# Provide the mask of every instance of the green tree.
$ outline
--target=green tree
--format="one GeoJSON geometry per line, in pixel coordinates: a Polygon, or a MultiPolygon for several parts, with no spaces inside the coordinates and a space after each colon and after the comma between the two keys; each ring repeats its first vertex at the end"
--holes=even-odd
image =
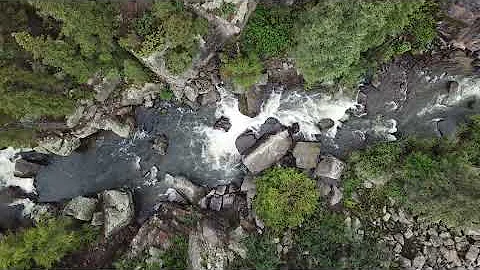
{"type": "Polygon", "coordinates": [[[65,218],[47,218],[37,223],[35,227],[26,229],[17,233],[10,233],[0,240],[0,268],[5,269],[30,269],[34,267],[50,268],[68,253],[79,249],[84,245],[93,241],[97,236],[97,232],[87,226],[79,230],[74,230],[72,220],[65,218]]]}
{"type": "Polygon", "coordinates": [[[293,228],[299,225],[315,211],[316,206],[319,194],[316,188],[316,183],[305,174],[294,169],[290,168],[274,168],[269,170],[255,180],[257,194],[253,203],[256,214],[265,222],[266,226],[278,232],[288,228],[293,228]]]}
{"type": "Polygon", "coordinates": [[[226,57],[222,58],[222,65],[219,69],[223,77],[230,78],[236,84],[244,88],[248,88],[255,84],[260,78],[262,74],[264,68],[262,63],[256,54],[252,53],[246,56],[239,56],[233,59],[226,57]]]}
{"type": "MultiPolygon", "coordinates": [[[[333,1],[329,0],[320,2],[301,16],[301,25],[297,32],[297,44],[293,51],[296,62],[304,77],[307,84],[311,85],[318,82],[325,82],[341,80],[348,85],[355,84],[369,67],[375,67],[377,59],[372,57],[364,57],[369,51],[381,46],[391,40],[395,40],[409,29],[412,34],[421,32],[415,27],[432,27],[431,23],[415,25],[411,24],[420,16],[425,1],[369,1],[361,0],[333,1]]],[[[382,52],[377,52],[381,59],[385,58],[382,52]]],[[[401,53],[405,51],[398,46],[397,51],[401,53]]],[[[423,36],[430,40],[431,36],[428,34],[423,36]]],[[[422,44],[428,40],[422,40],[422,44]]]]}

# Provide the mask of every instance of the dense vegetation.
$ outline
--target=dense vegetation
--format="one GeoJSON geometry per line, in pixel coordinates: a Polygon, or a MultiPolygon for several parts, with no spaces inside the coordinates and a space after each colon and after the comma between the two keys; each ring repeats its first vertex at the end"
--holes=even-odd
{"type": "Polygon", "coordinates": [[[480,203],[480,175],[478,169],[480,165],[479,153],[480,137],[480,117],[476,116],[464,129],[459,132],[455,139],[411,139],[395,143],[381,144],[363,151],[353,154],[349,162],[350,166],[348,176],[345,182],[345,192],[349,198],[355,192],[359,192],[360,200],[347,199],[347,207],[372,215],[378,212],[378,207],[386,202],[388,197],[395,199],[397,203],[433,222],[441,221],[451,226],[462,228],[469,228],[480,223],[480,217],[475,207],[480,203]],[[377,187],[369,189],[363,187],[363,181],[377,182],[377,187]]]}
{"type": "Polygon", "coordinates": [[[206,20],[195,15],[191,12],[189,12],[181,1],[155,1],[151,10],[145,12],[142,17],[133,22],[127,35],[123,37],[121,43],[124,47],[134,51],[140,56],[145,57],[149,56],[155,52],[164,52],[166,68],[173,74],[181,74],[192,62],[193,58],[197,56],[199,45],[199,39],[207,33],[208,29],[208,24],[206,20]]]}
{"type": "Polygon", "coordinates": [[[28,269],[41,267],[42,268],[51,268],[68,253],[74,251],[78,250],[87,244],[95,240],[98,235],[97,231],[87,226],[79,228],[75,228],[71,219],[65,218],[47,218],[37,223],[35,227],[26,229],[17,233],[10,233],[0,240],[0,268],[5,269],[28,269]]]}
{"type": "Polygon", "coordinates": [[[389,59],[394,56],[413,50],[420,50],[429,44],[435,36],[434,21],[431,14],[424,11],[426,1],[366,1],[349,0],[345,1],[323,1],[311,8],[300,17],[302,21],[297,33],[297,44],[292,53],[302,73],[307,84],[311,85],[318,82],[324,82],[340,80],[347,84],[356,84],[369,67],[374,68],[377,64],[389,59]]]}
{"type": "Polygon", "coordinates": [[[276,231],[280,231],[298,226],[310,215],[314,212],[319,195],[317,190],[315,181],[309,178],[306,174],[291,168],[272,168],[259,177],[255,181],[257,194],[254,200],[254,208],[257,215],[259,215],[268,227],[276,231]]]}

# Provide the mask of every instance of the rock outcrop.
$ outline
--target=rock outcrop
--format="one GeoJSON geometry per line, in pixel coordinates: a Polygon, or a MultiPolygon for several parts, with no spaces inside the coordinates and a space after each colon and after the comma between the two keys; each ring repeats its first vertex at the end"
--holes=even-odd
{"type": "Polygon", "coordinates": [[[134,207],[132,195],[129,191],[107,190],[102,195],[104,207],[104,212],[105,226],[104,230],[105,238],[107,238],[116,232],[128,225],[132,220],[134,216],[134,207]]]}
{"type": "Polygon", "coordinates": [[[88,221],[92,220],[93,215],[96,209],[98,202],[98,200],[94,198],[89,198],[81,196],[74,198],[68,203],[64,209],[64,213],[73,217],[76,219],[84,221],[88,221]]]}
{"type": "Polygon", "coordinates": [[[303,169],[312,169],[316,167],[320,153],[320,143],[310,142],[297,142],[293,150],[293,155],[296,160],[296,167],[303,169]]]}
{"type": "Polygon", "coordinates": [[[167,187],[176,190],[180,194],[190,203],[195,205],[199,203],[199,202],[206,193],[206,189],[204,187],[198,186],[194,184],[186,178],[181,176],[173,176],[167,173],[165,176],[164,182],[167,187]]]}
{"type": "Polygon", "coordinates": [[[291,148],[292,144],[292,140],[287,130],[274,135],[273,135],[268,138],[251,152],[243,158],[243,162],[250,172],[256,174],[261,172],[280,160],[287,152],[291,148]]]}
{"type": "Polygon", "coordinates": [[[322,157],[315,170],[314,175],[317,177],[324,177],[336,180],[339,180],[346,166],[344,162],[333,156],[329,155],[330,156],[326,156],[322,157]]]}
{"type": "Polygon", "coordinates": [[[66,135],[62,137],[58,136],[51,136],[44,138],[39,141],[37,149],[41,152],[47,151],[56,155],[63,156],[67,156],[71,154],[76,149],[81,145],[80,139],[76,137],[70,135],[66,135]]]}

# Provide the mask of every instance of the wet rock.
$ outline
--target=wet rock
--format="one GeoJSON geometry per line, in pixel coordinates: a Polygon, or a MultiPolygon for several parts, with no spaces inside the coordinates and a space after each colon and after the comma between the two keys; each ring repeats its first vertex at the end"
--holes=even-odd
{"type": "Polygon", "coordinates": [[[212,210],[216,211],[220,211],[222,207],[222,196],[212,196],[210,200],[209,208],[212,210]]]}
{"type": "Polygon", "coordinates": [[[164,135],[160,135],[155,138],[152,145],[152,149],[154,149],[157,153],[161,155],[165,155],[167,154],[168,144],[168,138],[164,135]]]}
{"type": "Polygon", "coordinates": [[[280,160],[287,152],[290,148],[292,144],[292,140],[289,135],[288,131],[284,131],[270,137],[262,143],[249,154],[243,158],[243,162],[250,172],[255,174],[260,172],[268,168],[272,165],[280,160]]]}
{"type": "Polygon", "coordinates": [[[113,132],[119,136],[123,138],[128,138],[132,130],[131,126],[125,123],[122,123],[116,120],[112,119],[107,119],[105,122],[105,126],[100,128],[104,130],[109,130],[113,132]]]}
{"type": "Polygon", "coordinates": [[[254,117],[258,115],[261,111],[261,107],[265,100],[267,99],[268,95],[267,91],[262,87],[255,87],[249,91],[248,90],[245,94],[246,102],[247,106],[246,107],[246,111],[241,112],[250,117],[254,117]]]}
{"type": "Polygon", "coordinates": [[[245,154],[254,146],[257,140],[257,139],[253,131],[250,130],[242,134],[236,139],[235,143],[236,147],[240,154],[244,155],[245,154]]]}
{"type": "Polygon", "coordinates": [[[178,192],[189,202],[196,205],[201,200],[203,196],[205,196],[206,192],[205,188],[196,185],[184,177],[180,176],[173,176],[166,173],[164,182],[166,186],[174,189],[178,192]]]}
{"type": "Polygon", "coordinates": [[[223,131],[228,132],[230,129],[232,125],[227,117],[226,117],[223,116],[216,120],[216,121],[214,125],[214,129],[221,130],[225,130],[223,131]]]}
{"type": "Polygon", "coordinates": [[[312,169],[317,165],[318,157],[320,153],[320,143],[310,142],[297,142],[293,150],[293,155],[296,160],[296,167],[304,169],[312,169]]]}
{"type": "Polygon", "coordinates": [[[76,149],[81,145],[80,139],[69,135],[62,137],[52,136],[44,138],[39,141],[38,148],[41,150],[45,150],[56,155],[63,156],[69,156],[76,149]]]}
{"type": "Polygon", "coordinates": [[[14,176],[18,177],[27,178],[31,178],[37,175],[37,173],[41,170],[42,166],[38,164],[27,161],[23,159],[20,159],[15,162],[15,167],[14,176]]]}
{"type": "Polygon", "coordinates": [[[403,246],[405,244],[403,235],[399,233],[398,233],[394,235],[394,238],[397,242],[403,246]]]}
{"type": "Polygon", "coordinates": [[[104,223],[104,214],[101,212],[95,212],[92,217],[91,224],[93,226],[102,226],[104,223]]]}
{"type": "Polygon", "coordinates": [[[73,198],[66,206],[64,210],[64,213],[73,217],[76,219],[84,221],[90,221],[92,218],[97,206],[98,200],[94,198],[90,198],[79,196],[80,197],[73,198]]]}
{"type": "Polygon", "coordinates": [[[321,160],[318,164],[314,173],[315,177],[325,177],[337,180],[339,180],[345,168],[345,163],[333,156],[328,155],[330,156],[325,156],[321,158],[321,160]]]}
{"type": "Polygon", "coordinates": [[[228,246],[229,249],[233,251],[243,259],[246,259],[247,255],[247,250],[243,243],[242,242],[247,236],[246,232],[244,230],[241,226],[238,226],[237,228],[230,233],[230,240],[228,246]]]}
{"type": "Polygon", "coordinates": [[[420,255],[415,257],[412,264],[413,268],[418,269],[422,269],[426,262],[426,258],[422,255],[420,255]]]}
{"type": "Polygon", "coordinates": [[[331,119],[327,118],[323,118],[325,119],[321,119],[317,124],[317,126],[321,131],[325,131],[331,128],[335,125],[335,122],[331,119]]]}
{"type": "Polygon", "coordinates": [[[469,262],[475,262],[477,259],[480,251],[479,248],[473,245],[469,247],[469,249],[465,256],[465,259],[469,262]]]}
{"type": "Polygon", "coordinates": [[[273,135],[278,133],[284,130],[285,128],[277,119],[270,117],[258,128],[257,131],[248,130],[243,133],[236,139],[235,144],[239,152],[243,155],[250,151],[257,143],[261,138],[265,138],[269,135],[273,135]]]}
{"type": "Polygon", "coordinates": [[[224,195],[226,193],[227,187],[226,185],[219,185],[221,186],[217,186],[215,189],[215,194],[220,195],[224,195]]]}
{"type": "Polygon", "coordinates": [[[178,191],[172,188],[168,188],[165,193],[164,195],[165,195],[167,201],[176,203],[183,204],[187,202],[180,193],[176,192],[178,191]]]}
{"type": "Polygon", "coordinates": [[[49,155],[33,151],[30,151],[26,152],[21,152],[18,154],[22,159],[32,163],[43,165],[45,166],[49,164],[49,155]]]}
{"type": "Polygon", "coordinates": [[[411,260],[408,259],[404,257],[400,256],[399,260],[398,258],[401,267],[405,269],[411,268],[412,267],[412,263],[411,260]]]}
{"type": "Polygon", "coordinates": [[[236,196],[233,194],[227,194],[223,196],[222,207],[223,210],[227,210],[232,209],[234,205],[235,199],[236,196]]]}
{"type": "Polygon", "coordinates": [[[343,195],[341,191],[335,186],[333,186],[332,191],[333,189],[333,194],[331,199],[330,200],[330,205],[332,206],[336,205],[340,203],[343,197],[343,195]]]}
{"type": "Polygon", "coordinates": [[[480,37],[478,34],[480,31],[480,20],[478,20],[475,22],[470,26],[461,30],[453,43],[455,47],[462,49],[467,49],[470,51],[476,51],[480,50],[480,37]]]}
{"type": "Polygon", "coordinates": [[[252,209],[252,201],[256,194],[256,186],[253,178],[249,176],[246,176],[243,181],[241,187],[241,191],[247,194],[246,199],[247,197],[247,205],[248,209],[252,209]]]}
{"type": "Polygon", "coordinates": [[[134,208],[132,194],[128,191],[108,190],[103,193],[104,212],[105,222],[105,237],[107,238],[122,228],[128,225],[132,220],[134,216],[134,208]]]}
{"type": "Polygon", "coordinates": [[[218,92],[216,91],[211,91],[207,93],[200,95],[199,100],[199,102],[201,106],[205,106],[209,105],[214,104],[220,99],[220,96],[218,92]]]}

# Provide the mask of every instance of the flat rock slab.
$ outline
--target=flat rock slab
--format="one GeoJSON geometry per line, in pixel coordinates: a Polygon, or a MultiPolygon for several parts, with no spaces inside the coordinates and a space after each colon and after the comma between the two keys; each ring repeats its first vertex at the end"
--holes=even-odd
{"type": "Polygon", "coordinates": [[[340,160],[333,156],[324,156],[318,164],[315,171],[314,175],[317,177],[325,177],[337,180],[339,180],[346,166],[344,162],[340,160]]]}
{"type": "Polygon", "coordinates": [[[274,135],[273,135],[261,144],[249,154],[243,158],[243,162],[250,172],[255,174],[261,172],[280,160],[287,152],[291,148],[292,144],[292,140],[287,130],[274,135]]]}
{"type": "Polygon", "coordinates": [[[72,199],[67,205],[64,210],[65,214],[69,215],[75,218],[76,219],[84,221],[90,221],[92,218],[97,206],[98,200],[94,198],[89,198],[80,196],[72,199]]]}
{"type": "Polygon", "coordinates": [[[297,142],[293,150],[293,155],[296,160],[296,167],[304,169],[311,169],[316,167],[318,159],[320,152],[321,144],[313,142],[297,142]]]}

